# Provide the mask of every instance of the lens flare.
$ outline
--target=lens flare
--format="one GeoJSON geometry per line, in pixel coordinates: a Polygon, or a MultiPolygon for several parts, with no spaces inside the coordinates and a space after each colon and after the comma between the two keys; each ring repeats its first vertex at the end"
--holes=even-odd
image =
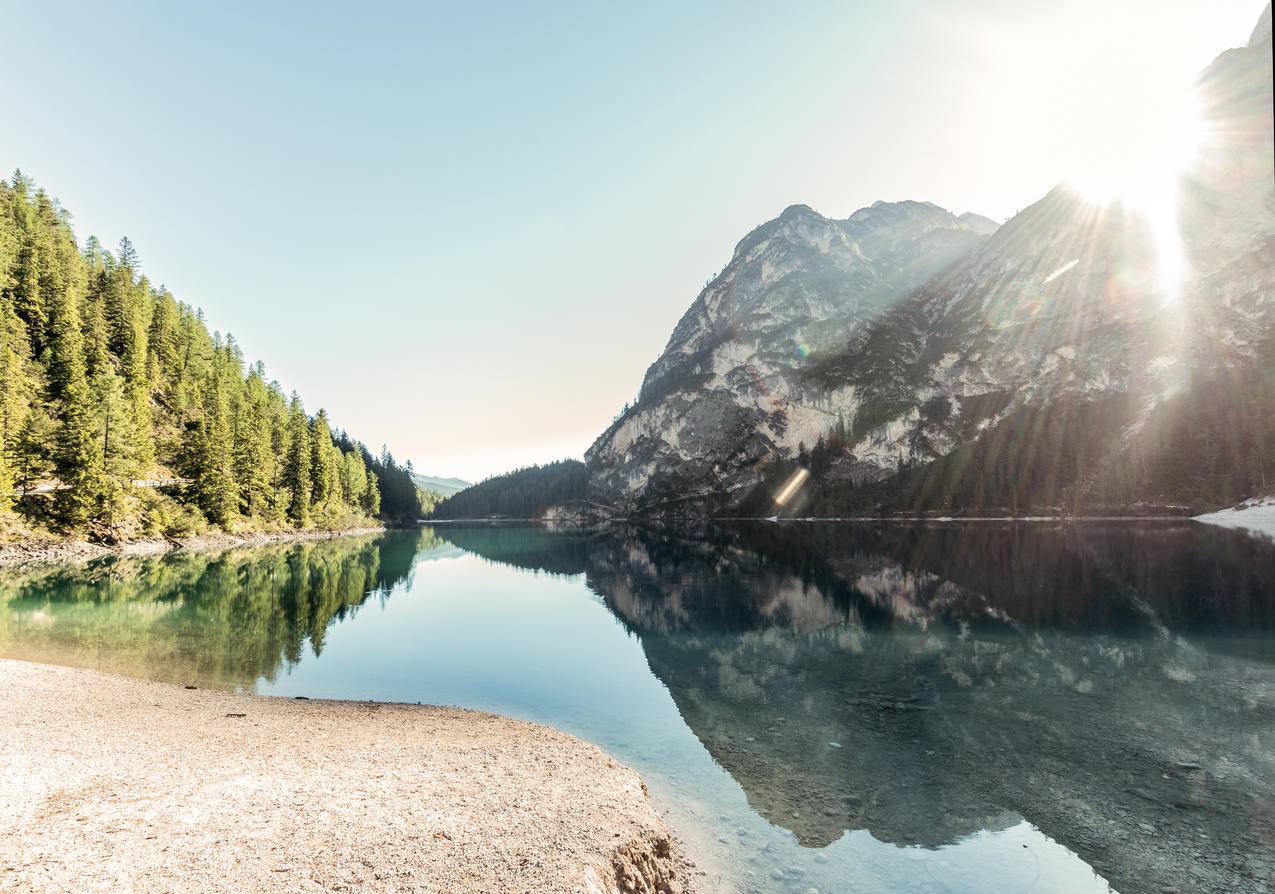
{"type": "Polygon", "coordinates": [[[1179,192],[1182,179],[1196,164],[1205,135],[1196,99],[1190,91],[1167,102],[1148,96],[1112,100],[1098,117],[1102,123],[1091,131],[1098,135],[1096,143],[1067,178],[1067,183],[1088,200],[1103,206],[1119,204],[1147,223],[1158,256],[1159,288],[1166,303],[1178,299],[1187,267],[1178,218],[1179,192]]]}
{"type": "Polygon", "coordinates": [[[810,475],[809,471],[803,467],[799,467],[787,480],[777,493],[774,499],[776,506],[782,508],[787,507],[802,489],[810,475]]]}

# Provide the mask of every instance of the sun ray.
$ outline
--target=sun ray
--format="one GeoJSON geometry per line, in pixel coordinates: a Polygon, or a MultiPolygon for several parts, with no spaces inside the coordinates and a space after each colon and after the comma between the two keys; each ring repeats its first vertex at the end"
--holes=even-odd
{"type": "Polygon", "coordinates": [[[1187,90],[1169,101],[1130,100],[1112,105],[1112,123],[1067,178],[1067,183],[1087,200],[1101,207],[1119,207],[1146,225],[1154,249],[1158,274],[1156,287],[1165,305],[1177,305],[1188,270],[1178,216],[1182,180],[1197,164],[1205,136],[1197,95],[1187,90]]]}

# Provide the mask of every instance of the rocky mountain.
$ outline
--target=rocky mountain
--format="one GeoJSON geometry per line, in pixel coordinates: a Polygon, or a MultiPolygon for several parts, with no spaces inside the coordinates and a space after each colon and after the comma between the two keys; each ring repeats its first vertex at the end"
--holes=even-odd
{"type": "Polygon", "coordinates": [[[1181,505],[1215,508],[1270,489],[1275,472],[1275,156],[1272,146],[1271,41],[1268,11],[1247,46],[1222,53],[1199,79],[1198,98],[1206,135],[1195,170],[1168,188],[1163,208],[1123,200],[1102,204],[1062,184],[1001,227],[971,214],[958,217],[927,203],[876,204],[838,222],[796,205],[743,239],[726,269],[701,292],[646,377],[638,400],[588,450],[591,497],[627,512],[730,511],[835,514],[849,510],[974,511],[1181,505]]]}
{"type": "Polygon", "coordinates": [[[801,373],[817,352],[834,349],[851,333],[857,333],[914,288],[967,256],[996,230],[996,223],[974,214],[958,216],[927,202],[876,203],[842,220],[827,219],[806,206],[797,204],[743,238],[725,269],[709,283],[678,324],[663,354],[648,370],[637,404],[620,417],[587,453],[592,483],[604,500],[634,509],[690,483],[694,492],[731,492],[755,481],[757,466],[776,456],[795,453],[800,442],[811,444],[847,410],[845,399],[805,380],[801,373]]]}

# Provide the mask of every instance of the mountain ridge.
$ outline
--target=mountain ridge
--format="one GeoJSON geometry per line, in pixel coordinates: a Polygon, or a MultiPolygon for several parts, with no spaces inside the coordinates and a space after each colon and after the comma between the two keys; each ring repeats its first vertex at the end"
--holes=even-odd
{"type": "Polygon", "coordinates": [[[428,475],[412,471],[411,476],[414,483],[425,490],[432,491],[446,497],[472,486],[473,483],[459,478],[428,475]]]}

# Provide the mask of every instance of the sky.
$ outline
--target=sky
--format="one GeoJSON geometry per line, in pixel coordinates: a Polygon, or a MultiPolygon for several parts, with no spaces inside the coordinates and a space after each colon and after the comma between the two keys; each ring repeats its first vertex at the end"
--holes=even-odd
{"type": "Polygon", "coordinates": [[[235,335],[249,359],[376,451],[383,443],[422,472],[477,480],[518,466],[581,454],[636,391],[682,313],[747,232],[797,202],[837,218],[878,200],[918,199],[1003,220],[1044,194],[1080,160],[1102,152],[1139,120],[1132,112],[1189,83],[1223,49],[1245,43],[1265,0],[862,0],[858,2],[536,3],[37,3],[0,1],[9,39],[0,58],[0,166],[29,174],[72,212],[78,238],[132,239],[146,275],[205,312],[211,327],[235,335]]]}

